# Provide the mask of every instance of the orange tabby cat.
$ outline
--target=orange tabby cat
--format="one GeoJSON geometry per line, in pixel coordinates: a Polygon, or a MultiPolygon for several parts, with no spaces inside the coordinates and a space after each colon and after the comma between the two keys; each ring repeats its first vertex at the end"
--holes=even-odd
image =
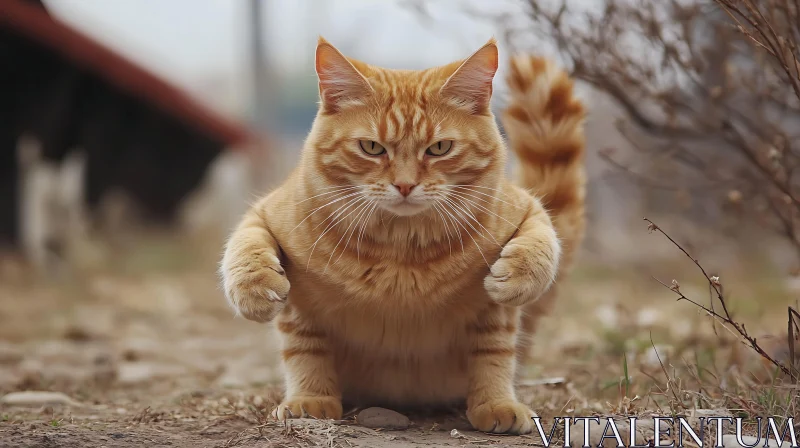
{"type": "Polygon", "coordinates": [[[535,322],[552,300],[554,278],[565,269],[584,232],[583,107],[572,95],[572,82],[549,62],[532,56],[514,59],[508,79],[513,99],[504,116],[505,127],[521,164],[521,188],[505,178],[506,149],[489,106],[499,56],[494,39],[465,60],[422,71],[388,70],[347,58],[322,38],[315,53],[321,104],[298,166],[283,185],[255,204],[229,239],[221,266],[226,296],[239,315],[258,322],[277,321],[286,376],[286,399],[273,411],[276,418],[307,417],[340,419],[343,401],[359,405],[432,406],[466,402],[468,420],[478,430],[501,433],[529,433],[535,413],[515,398],[514,381],[517,358],[525,356],[535,322]]]}

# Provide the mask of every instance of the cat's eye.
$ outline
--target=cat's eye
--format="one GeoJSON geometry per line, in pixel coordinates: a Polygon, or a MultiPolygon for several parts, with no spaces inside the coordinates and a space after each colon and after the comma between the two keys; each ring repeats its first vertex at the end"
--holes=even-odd
{"type": "Polygon", "coordinates": [[[453,146],[453,142],[449,140],[445,140],[436,143],[427,148],[426,153],[427,155],[436,156],[442,156],[448,153],[453,146]]]}
{"type": "Polygon", "coordinates": [[[384,147],[378,143],[373,141],[365,140],[359,140],[359,145],[363,152],[367,154],[373,156],[383,155],[386,151],[384,147]]]}

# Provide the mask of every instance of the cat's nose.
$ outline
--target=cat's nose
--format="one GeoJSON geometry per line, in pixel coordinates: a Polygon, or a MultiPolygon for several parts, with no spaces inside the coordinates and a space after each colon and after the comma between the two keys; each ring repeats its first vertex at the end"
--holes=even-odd
{"type": "Polygon", "coordinates": [[[416,184],[408,183],[398,183],[392,185],[399,191],[401,195],[405,197],[409,196],[414,187],[416,187],[416,184]]]}

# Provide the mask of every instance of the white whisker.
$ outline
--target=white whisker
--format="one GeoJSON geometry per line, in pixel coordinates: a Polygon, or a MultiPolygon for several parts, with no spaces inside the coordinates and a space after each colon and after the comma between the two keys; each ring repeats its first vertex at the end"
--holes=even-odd
{"type": "MultiPolygon", "coordinates": [[[[452,207],[454,207],[464,213],[468,217],[470,218],[484,230],[498,246],[502,246],[494,237],[480,222],[470,210],[462,202],[461,206],[448,198],[444,198],[445,201],[450,203],[452,207]]],[[[486,239],[488,239],[484,233],[477,230],[469,221],[465,219],[464,222],[472,228],[475,232],[479,234],[486,239]]]]}
{"type": "MultiPolygon", "coordinates": [[[[487,267],[490,267],[489,263],[481,249],[480,246],[475,239],[463,225],[463,223],[459,222],[458,223],[462,228],[468,235],[472,240],[479,252],[481,256],[486,264],[487,267]]],[[[449,205],[446,202],[441,205],[449,205]]],[[[451,204],[451,208],[452,210],[452,206],[451,204]]],[[[469,224],[468,221],[467,224],[469,224]]],[[[471,224],[470,227],[472,227],[471,224]]]]}
{"type": "Polygon", "coordinates": [[[339,193],[343,193],[346,191],[362,188],[359,186],[353,186],[351,187],[343,187],[339,189],[331,191],[320,193],[313,196],[307,198],[294,204],[295,206],[312,199],[322,196],[335,194],[339,193]]]}
{"type": "MultiPolygon", "coordinates": [[[[338,186],[332,186],[319,188],[319,190],[330,190],[340,188],[349,188],[352,186],[344,185],[340,185],[338,186]]],[[[358,185],[354,187],[360,188],[363,186],[358,186],[358,185]]]]}
{"type": "MultiPolygon", "coordinates": [[[[493,215],[503,220],[513,227],[518,230],[519,229],[517,225],[515,225],[503,217],[499,215],[487,208],[465,197],[463,193],[453,192],[452,191],[449,193],[460,200],[465,201],[479,208],[484,211],[493,215]]],[[[481,200],[481,198],[474,197],[479,200],[481,200]]]]}
{"type": "Polygon", "coordinates": [[[435,210],[439,215],[444,226],[447,238],[449,251],[450,251],[450,255],[452,256],[452,247],[449,228],[441,212],[436,206],[437,206],[437,202],[434,202],[433,205],[435,210]]]}
{"type": "Polygon", "coordinates": [[[374,203],[371,209],[363,223],[357,239],[357,246],[356,244],[357,252],[357,258],[360,263],[360,243],[361,239],[364,234],[367,225],[372,215],[377,208],[379,203],[374,203]]]}
{"type": "Polygon", "coordinates": [[[463,243],[463,238],[456,219],[454,215],[446,208],[444,204],[439,201],[435,202],[435,206],[441,207],[441,209],[447,216],[453,225],[454,230],[457,234],[462,250],[462,257],[466,258],[465,257],[465,249],[463,243]]]}
{"type": "MultiPolygon", "coordinates": [[[[310,261],[316,246],[323,237],[332,229],[337,225],[343,221],[358,209],[359,205],[354,209],[344,216],[340,218],[336,221],[331,223],[326,227],[322,233],[312,245],[310,248],[310,252],[309,257],[307,263],[307,271],[310,265],[310,261]]],[[[365,201],[365,198],[357,198],[356,202],[351,201],[350,205],[356,204],[361,201],[365,201]]]]}
{"type": "Polygon", "coordinates": [[[342,209],[354,203],[354,201],[364,198],[363,193],[357,193],[351,194],[347,196],[357,196],[351,199],[342,205],[329,215],[329,217],[323,220],[315,226],[312,230],[315,230],[326,221],[329,219],[333,219],[334,220],[340,216],[347,209],[343,210],[342,209]]]}
{"type": "Polygon", "coordinates": [[[347,239],[341,253],[334,263],[335,264],[339,261],[346,251],[350,241],[358,226],[358,225],[374,202],[367,200],[360,212],[355,217],[351,223],[344,232],[339,241],[332,251],[323,273],[326,272],[331,260],[335,253],[336,249],[341,242],[342,238],[350,232],[350,234],[347,239]],[[352,231],[349,230],[352,226],[352,231]]]}
{"type": "Polygon", "coordinates": [[[295,230],[313,215],[318,211],[329,205],[331,205],[344,199],[361,194],[358,192],[356,193],[351,193],[341,197],[336,198],[323,205],[322,205],[311,210],[309,214],[289,232],[290,234],[295,230]]]}
{"type": "Polygon", "coordinates": [[[460,188],[468,190],[472,193],[479,194],[483,196],[489,197],[500,202],[521,210],[523,208],[517,205],[508,202],[496,197],[496,196],[492,195],[479,191],[473,190],[469,187],[473,186],[451,186],[452,189],[460,188]]]}
{"type": "Polygon", "coordinates": [[[502,191],[501,187],[490,187],[478,185],[464,184],[456,184],[454,185],[450,185],[450,187],[455,188],[461,188],[482,189],[497,192],[510,199],[514,199],[506,193],[502,191]]]}

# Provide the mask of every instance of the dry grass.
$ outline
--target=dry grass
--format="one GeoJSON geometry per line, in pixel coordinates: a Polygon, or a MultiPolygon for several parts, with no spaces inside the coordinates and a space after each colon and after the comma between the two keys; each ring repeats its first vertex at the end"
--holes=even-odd
{"type": "MultiPolygon", "coordinates": [[[[523,446],[535,442],[530,438],[498,438],[469,432],[463,416],[412,416],[413,428],[405,433],[384,433],[354,426],[352,419],[337,423],[294,422],[287,426],[266,417],[280,397],[280,380],[271,333],[263,326],[234,319],[216,286],[217,238],[179,240],[170,235],[150,235],[116,247],[102,263],[78,268],[62,280],[42,279],[8,259],[3,262],[0,303],[0,394],[23,389],[59,390],[88,405],[87,409],[48,408],[0,408],[0,435],[34,438],[40,433],[87,434],[126,434],[131,443],[166,437],[175,446],[359,446],[363,444],[401,444],[410,440],[445,445],[502,443],[523,446]]],[[[682,294],[707,306],[709,297],[708,280],[698,275],[692,261],[675,257],[675,261],[614,267],[584,263],[576,268],[552,317],[545,321],[534,349],[538,363],[527,368],[520,394],[550,426],[554,417],[597,415],[610,416],[695,415],[698,410],[740,416],[752,425],[757,416],[800,416],[800,388],[743,343],[737,332],[686,301],[676,301],[674,293],[651,278],[677,279],[682,294]]],[[[772,266],[730,262],[713,272],[724,286],[728,309],[773,359],[790,363],[786,340],[786,309],[798,296],[772,266]]]]}

